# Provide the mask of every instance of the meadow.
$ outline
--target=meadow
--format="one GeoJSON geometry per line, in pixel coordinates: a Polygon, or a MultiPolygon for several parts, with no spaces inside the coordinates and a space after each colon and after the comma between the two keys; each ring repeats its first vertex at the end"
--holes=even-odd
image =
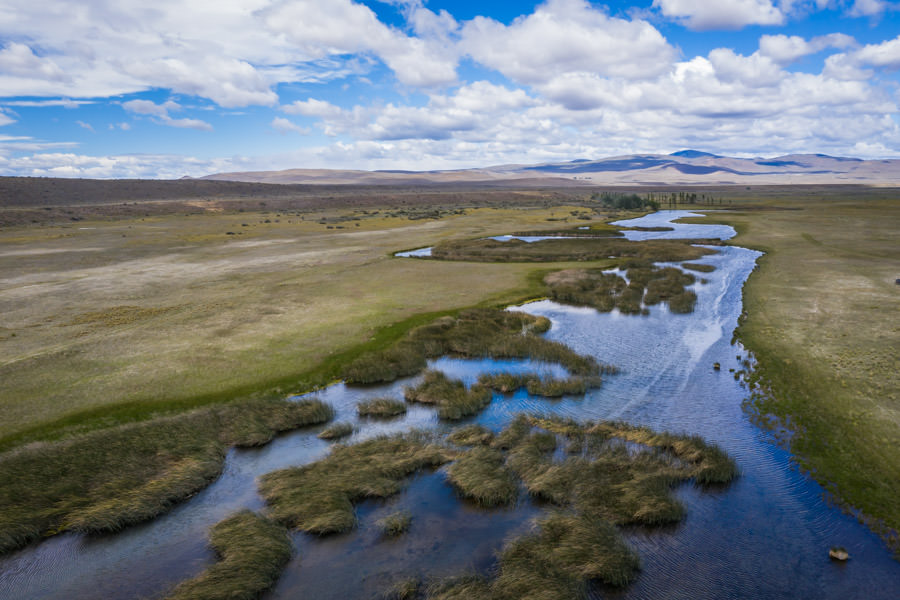
{"type": "Polygon", "coordinates": [[[733,211],[712,214],[705,220],[733,224],[739,234],[731,243],[767,252],[744,287],[744,313],[736,335],[753,354],[757,363],[749,378],[753,397],[747,407],[761,425],[771,428],[790,447],[800,465],[833,494],[837,501],[862,511],[861,517],[888,537],[896,551],[900,546],[900,452],[900,322],[900,284],[900,195],[895,189],[862,188],[827,190],[743,190],[732,194],[733,211]]]}

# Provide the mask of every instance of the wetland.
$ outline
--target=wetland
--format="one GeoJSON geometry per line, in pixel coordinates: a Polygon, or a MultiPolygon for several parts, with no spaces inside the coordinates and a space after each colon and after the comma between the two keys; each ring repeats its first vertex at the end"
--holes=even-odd
{"type": "MultiPolygon", "coordinates": [[[[264,422],[211,435],[210,456],[220,461],[208,477],[154,519],[111,534],[85,534],[80,526],[0,558],[0,589],[14,597],[218,597],[202,588],[229,577],[236,554],[227,538],[259,539],[260,566],[279,565],[238,597],[253,597],[266,587],[270,598],[425,597],[519,598],[541,588],[553,597],[846,597],[863,588],[872,597],[894,598],[900,589],[900,573],[882,539],[828,501],[821,487],[796,469],[792,455],[749,419],[741,404],[751,394],[745,374],[750,353],[732,338],[742,312],[742,288],[761,253],[721,243],[736,233],[727,225],[680,225],[687,212],[662,211],[631,222],[620,242],[668,238],[679,254],[629,266],[594,252],[583,265],[555,255],[537,270],[509,258],[476,261],[381,258],[416,273],[421,264],[445,274],[465,266],[489,278],[512,266],[519,296],[549,296],[505,311],[484,308],[459,312],[443,304],[395,335],[375,334],[372,346],[335,362],[332,373],[344,380],[293,400],[329,407],[321,416],[294,420],[288,432],[261,446],[283,427],[264,422]],[[616,276],[612,289],[642,286],[636,312],[615,302],[605,310],[582,297],[553,298],[553,277],[570,285],[616,276]],[[319,516],[284,508],[290,495],[306,490],[326,495],[311,503],[335,509],[319,516]],[[827,559],[830,545],[846,546],[853,559],[844,566],[827,559]],[[693,293],[691,311],[670,305],[672,296],[693,293]],[[652,281],[670,281],[666,286],[649,297],[652,281]],[[609,499],[588,485],[619,490],[609,499]],[[312,475],[337,484],[303,484],[312,475]],[[539,568],[535,557],[555,557],[539,568]]],[[[502,290],[495,291],[490,303],[504,307],[502,290]]],[[[469,235],[504,233],[471,227],[469,235]]],[[[165,319],[172,315],[141,313],[140,318],[165,319]]],[[[596,285],[581,290],[597,297],[596,285]]],[[[509,215],[496,215],[498,228],[509,215]]],[[[434,229],[421,242],[434,242],[434,229]]],[[[75,325],[91,328],[94,318],[75,325]]]]}

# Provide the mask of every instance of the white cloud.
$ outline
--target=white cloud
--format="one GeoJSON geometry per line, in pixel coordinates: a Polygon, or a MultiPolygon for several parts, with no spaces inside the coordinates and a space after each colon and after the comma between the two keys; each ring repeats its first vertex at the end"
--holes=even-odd
{"type": "Polygon", "coordinates": [[[0,126],[8,125],[17,121],[1,109],[0,108],[0,126]]]}
{"type": "Polygon", "coordinates": [[[94,100],[74,100],[66,98],[61,99],[39,100],[22,100],[0,101],[3,104],[7,106],[34,107],[63,107],[69,109],[75,109],[83,105],[95,104],[94,100]]]}
{"type": "Polygon", "coordinates": [[[739,29],[749,25],[782,25],[785,21],[785,14],[769,0],[654,0],[653,7],[658,8],[663,15],[680,23],[693,30],[739,29]]]}
{"type": "Polygon", "coordinates": [[[79,120],[77,120],[76,123],[80,127],[89,131],[94,132],[95,132],[93,126],[89,123],[79,120]]]}
{"type": "Polygon", "coordinates": [[[310,130],[294,123],[282,117],[275,117],[271,123],[271,127],[283,134],[291,132],[298,133],[302,135],[309,135],[310,130]]]}
{"type": "MultiPolygon", "coordinates": [[[[282,2],[263,12],[266,28],[283,35],[302,51],[316,58],[338,54],[371,53],[382,59],[394,72],[401,83],[417,86],[445,85],[455,82],[457,57],[448,39],[411,37],[380,22],[374,12],[365,5],[346,0],[331,0],[325,3],[312,0],[294,0],[282,2]]],[[[435,20],[429,18],[427,9],[416,7],[417,20],[424,29],[434,32],[436,26],[435,20]]],[[[446,17],[436,16],[437,22],[449,23],[446,17]]]]}
{"type": "Polygon", "coordinates": [[[782,34],[761,36],[759,44],[759,53],[780,64],[788,64],[804,56],[817,53],[829,48],[836,48],[841,49],[851,47],[857,43],[852,36],[840,33],[834,33],[815,37],[808,41],[800,36],[787,36],[782,34]]]}
{"type": "Polygon", "coordinates": [[[893,70],[900,69],[900,35],[898,37],[879,44],[872,44],[864,46],[852,55],[855,60],[864,64],[893,70]]]}
{"type": "Polygon", "coordinates": [[[169,111],[176,110],[183,108],[177,103],[170,100],[162,104],[157,104],[148,100],[136,99],[122,103],[123,107],[126,111],[141,115],[145,115],[155,117],[156,122],[169,126],[180,128],[186,128],[209,131],[212,131],[213,127],[208,123],[198,119],[188,118],[174,119],[169,115],[169,111]]]}
{"type": "Polygon", "coordinates": [[[644,21],[632,21],[611,17],[582,0],[550,0],[536,8],[533,14],[515,19],[509,26],[489,18],[477,17],[463,25],[461,37],[461,48],[476,61],[500,72],[517,81],[530,84],[547,82],[558,73],[580,72],[627,78],[652,77],[668,69],[675,56],[675,50],[653,26],[644,21]]]}
{"type": "Polygon", "coordinates": [[[339,116],[342,112],[341,108],[326,101],[311,98],[303,101],[296,101],[289,105],[282,106],[281,110],[289,114],[295,114],[307,116],[325,118],[339,116]]]}
{"type": "Polygon", "coordinates": [[[866,16],[876,16],[882,14],[888,7],[888,3],[882,0],[855,0],[848,12],[849,16],[857,17],[866,16]]]}

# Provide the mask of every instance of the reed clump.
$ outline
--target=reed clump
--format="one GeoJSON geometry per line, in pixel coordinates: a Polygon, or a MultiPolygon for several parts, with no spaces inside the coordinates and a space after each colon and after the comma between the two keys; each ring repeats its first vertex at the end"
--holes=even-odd
{"type": "Polygon", "coordinates": [[[326,428],[317,435],[318,438],[327,440],[338,439],[351,435],[354,431],[354,426],[350,423],[342,422],[340,423],[336,423],[326,428]]]}
{"type": "Polygon", "coordinates": [[[412,521],[412,514],[408,511],[404,510],[393,513],[377,521],[376,525],[383,534],[390,537],[395,537],[406,533],[410,528],[412,521]]]}
{"type": "Polygon", "coordinates": [[[210,534],[210,545],[218,556],[218,561],[199,576],[181,584],[168,596],[168,600],[215,600],[225,598],[237,600],[253,600],[274,584],[292,554],[292,545],[287,531],[281,526],[251,511],[244,510],[216,524],[210,534]]]}
{"type": "Polygon", "coordinates": [[[448,435],[447,440],[456,445],[464,447],[490,444],[494,437],[493,432],[483,426],[476,424],[472,424],[458,428],[448,435]]]}
{"type": "Polygon", "coordinates": [[[441,419],[456,420],[476,414],[489,404],[492,398],[490,389],[476,384],[468,390],[462,381],[450,379],[440,371],[428,370],[419,384],[413,387],[407,387],[404,392],[406,401],[433,405],[437,407],[438,415],[441,419]]]}
{"type": "Polygon", "coordinates": [[[354,503],[369,498],[385,498],[401,490],[405,478],[421,469],[439,466],[452,458],[452,451],[429,441],[424,436],[413,433],[404,436],[382,437],[351,445],[336,445],[329,456],[312,464],[277,471],[264,475],[260,481],[260,492],[268,506],[270,516],[286,526],[320,535],[346,531],[356,526],[354,503]]]}
{"type": "Polygon", "coordinates": [[[383,596],[384,600],[415,600],[420,597],[420,592],[421,584],[418,578],[412,577],[408,577],[395,582],[384,592],[383,596]]]}
{"type": "Polygon", "coordinates": [[[681,268],[704,273],[714,272],[717,268],[713,265],[706,264],[692,263],[686,262],[681,264],[681,268]]]}
{"type": "Polygon", "coordinates": [[[331,406],[318,399],[305,399],[297,401],[271,400],[261,400],[250,403],[223,406],[218,411],[222,426],[221,438],[224,443],[244,447],[260,446],[269,442],[279,433],[305,426],[320,424],[330,421],[335,416],[331,406]]]}
{"type": "Polygon", "coordinates": [[[366,416],[386,418],[398,416],[407,412],[406,404],[403,401],[388,397],[381,397],[357,403],[357,413],[361,416],[366,416]]]}
{"type": "Polygon", "coordinates": [[[592,307],[603,313],[616,308],[624,314],[648,314],[646,307],[665,302],[673,313],[688,313],[693,311],[696,301],[696,293],[685,288],[695,282],[694,276],[673,267],[657,267],[648,261],[636,260],[627,265],[627,281],[619,275],[596,269],[572,269],[551,273],[545,279],[549,295],[554,300],[562,303],[592,307]]]}
{"type": "Polygon", "coordinates": [[[495,449],[484,447],[477,447],[466,452],[450,465],[447,471],[448,481],[464,496],[485,507],[489,507],[512,504],[518,495],[518,486],[512,472],[505,466],[503,453],[495,449]]]}
{"type": "Polygon", "coordinates": [[[132,524],[156,517],[205,487],[221,473],[227,448],[232,445],[256,445],[267,442],[280,431],[327,421],[332,415],[331,407],[319,401],[261,400],[207,408],[180,415],[93,432],[59,442],[32,445],[7,453],[0,461],[0,552],[8,552],[44,536],[66,531],[99,532],[117,531],[132,524]]]}
{"type": "Polygon", "coordinates": [[[520,312],[495,309],[472,309],[461,312],[457,317],[442,317],[427,325],[413,329],[404,338],[385,350],[367,354],[355,360],[344,370],[343,375],[347,382],[361,384],[392,381],[399,377],[418,373],[426,367],[426,359],[448,355],[475,358],[524,358],[560,364],[575,375],[594,375],[610,371],[612,367],[601,365],[592,357],[580,355],[561,343],[548,340],[539,335],[550,329],[549,319],[520,312]]]}
{"type": "Polygon", "coordinates": [[[552,398],[568,395],[582,395],[590,389],[599,388],[602,382],[600,376],[574,376],[566,378],[558,378],[531,373],[521,374],[499,373],[495,374],[482,374],[478,380],[479,384],[502,393],[510,393],[525,387],[530,394],[552,398]]]}

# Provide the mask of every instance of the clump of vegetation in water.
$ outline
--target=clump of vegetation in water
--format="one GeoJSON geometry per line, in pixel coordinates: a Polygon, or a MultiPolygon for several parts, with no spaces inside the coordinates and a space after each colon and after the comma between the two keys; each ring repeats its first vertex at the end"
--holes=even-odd
{"type": "Polygon", "coordinates": [[[383,595],[384,600],[414,600],[420,597],[420,581],[414,577],[410,577],[395,582],[383,595]]]}
{"type": "Polygon", "coordinates": [[[258,446],[272,439],[278,432],[329,421],[334,413],[331,407],[317,400],[259,400],[203,409],[186,414],[90,433],[64,441],[27,447],[6,455],[0,462],[0,554],[20,547],[43,536],[65,531],[110,532],[158,516],[205,487],[221,473],[228,446],[258,446]]]}
{"type": "Polygon", "coordinates": [[[524,387],[530,394],[552,398],[568,395],[583,395],[587,390],[601,387],[602,379],[598,376],[576,376],[565,378],[557,378],[530,373],[522,374],[496,373],[498,374],[482,374],[477,381],[481,385],[503,393],[510,393],[524,387]]]}
{"type": "Polygon", "coordinates": [[[494,309],[473,309],[461,312],[457,317],[442,317],[429,324],[412,330],[403,338],[385,350],[364,355],[352,362],[344,371],[344,378],[351,383],[371,383],[392,381],[399,377],[415,374],[426,368],[426,359],[448,355],[476,358],[524,358],[560,364],[576,375],[596,375],[609,369],[589,356],[580,355],[561,343],[548,340],[538,335],[549,330],[550,323],[548,319],[519,312],[494,309]]]}
{"type": "Polygon", "coordinates": [[[716,251],[695,244],[720,245],[722,240],[690,240],[664,239],[637,241],[615,238],[588,237],[575,239],[550,239],[528,242],[516,239],[501,241],[492,239],[450,240],[440,242],[432,248],[431,258],[441,260],[455,260],[475,262],[550,262],[607,260],[611,258],[622,259],[639,259],[657,262],[677,262],[697,259],[716,251]]]}
{"type": "Polygon", "coordinates": [[[281,526],[248,510],[244,510],[220,522],[213,527],[210,536],[210,545],[218,556],[218,562],[197,577],[179,585],[167,600],[214,600],[224,598],[239,600],[253,600],[274,584],[292,553],[292,547],[287,531],[281,526]]]}
{"type": "Polygon", "coordinates": [[[627,268],[628,281],[616,274],[596,269],[570,269],[549,274],[545,279],[551,299],[562,303],[592,307],[602,312],[607,312],[615,308],[626,314],[647,314],[645,307],[666,302],[673,313],[688,313],[693,311],[696,301],[696,294],[685,288],[695,282],[694,276],[673,267],[657,267],[647,261],[632,261],[627,268]]]}
{"type": "Polygon", "coordinates": [[[714,265],[693,263],[686,263],[681,264],[680,266],[686,269],[699,272],[707,273],[715,271],[716,267],[714,265]]]}
{"type": "Polygon", "coordinates": [[[395,537],[404,534],[409,530],[412,522],[412,514],[408,511],[400,511],[391,514],[379,520],[376,524],[385,536],[395,537]]]}
{"type": "Polygon", "coordinates": [[[477,424],[471,424],[457,429],[447,436],[447,440],[456,445],[465,447],[470,446],[487,445],[493,440],[494,436],[493,432],[482,426],[477,424]]]}
{"type": "Polygon", "coordinates": [[[419,384],[413,387],[408,387],[403,391],[407,401],[437,406],[439,418],[450,420],[456,420],[476,414],[489,404],[492,398],[490,389],[476,384],[468,390],[462,381],[450,379],[440,371],[428,370],[419,384]]]}
{"type": "Polygon", "coordinates": [[[357,404],[357,411],[360,416],[368,416],[385,418],[398,416],[407,412],[406,404],[402,401],[387,397],[381,397],[361,402],[357,404]]]}
{"type": "Polygon", "coordinates": [[[354,430],[352,423],[342,422],[340,423],[336,423],[326,428],[318,434],[317,438],[329,440],[342,438],[352,434],[354,430]]]}
{"type": "Polygon", "coordinates": [[[352,445],[336,445],[329,456],[313,464],[276,471],[263,476],[260,481],[260,492],[267,503],[271,517],[284,525],[314,534],[325,534],[347,531],[357,524],[353,504],[367,498],[385,498],[400,491],[404,479],[420,469],[439,466],[452,458],[453,453],[446,448],[430,442],[422,436],[410,434],[405,436],[382,437],[352,445]]]}
{"type": "Polygon", "coordinates": [[[447,469],[448,480],[463,496],[472,500],[482,506],[488,507],[511,504],[515,500],[518,494],[518,486],[512,472],[505,466],[503,453],[495,449],[484,447],[477,447],[466,452],[447,469]]]}
{"type": "Polygon", "coordinates": [[[675,484],[691,479],[700,484],[729,482],[738,472],[734,464],[722,450],[696,437],[674,435],[619,423],[579,423],[565,419],[519,416],[493,440],[490,448],[480,446],[464,454],[448,468],[448,480],[465,495],[489,505],[510,501],[516,478],[521,480],[530,494],[558,507],[547,517],[536,522],[536,531],[509,542],[500,554],[496,575],[493,579],[468,576],[436,582],[427,588],[426,598],[504,600],[527,598],[586,598],[590,581],[598,581],[611,586],[624,586],[632,580],[640,567],[638,556],[623,540],[616,526],[631,524],[653,525],[674,522],[683,518],[684,510],[671,493],[675,484]],[[553,458],[560,444],[568,456],[562,462],[553,458]]]}

